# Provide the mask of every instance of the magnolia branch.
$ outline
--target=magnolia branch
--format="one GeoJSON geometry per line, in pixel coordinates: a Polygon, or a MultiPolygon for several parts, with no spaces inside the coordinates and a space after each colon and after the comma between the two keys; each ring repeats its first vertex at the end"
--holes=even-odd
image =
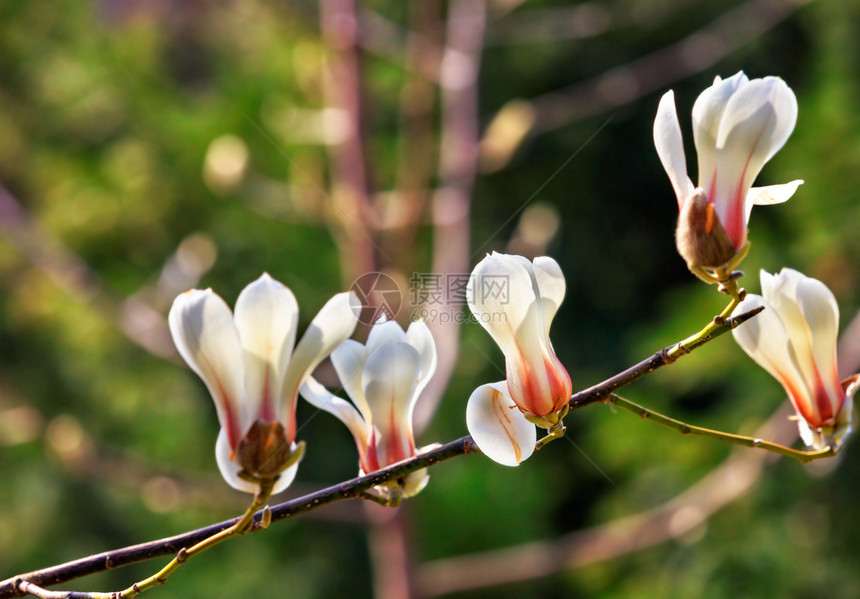
{"type": "MultiPolygon", "coordinates": [[[[176,556],[194,546],[236,525],[240,517],[174,536],[101,553],[70,562],[14,576],[0,582],[0,599],[22,596],[29,594],[50,599],[54,597],[92,599],[101,595],[97,593],[59,593],[44,591],[43,587],[52,586],[91,574],[168,555],[176,556]]],[[[255,514],[249,533],[259,530],[264,517],[274,522],[300,515],[339,501],[360,498],[364,492],[376,486],[460,455],[480,453],[471,437],[467,435],[456,440],[370,474],[331,486],[311,494],[285,502],[255,514]]],[[[709,325],[695,335],[681,342],[666,347],[621,373],[572,396],[570,403],[571,410],[606,400],[612,392],[671,362],[738,326],[762,310],[757,309],[709,325]]]]}

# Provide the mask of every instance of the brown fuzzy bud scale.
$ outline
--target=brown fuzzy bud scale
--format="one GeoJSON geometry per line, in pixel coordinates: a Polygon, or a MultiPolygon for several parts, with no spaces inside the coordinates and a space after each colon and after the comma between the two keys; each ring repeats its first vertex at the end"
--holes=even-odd
{"type": "Polygon", "coordinates": [[[279,474],[288,467],[292,453],[290,444],[286,439],[284,427],[279,422],[270,422],[258,420],[251,427],[239,443],[236,452],[237,463],[243,468],[243,473],[250,479],[263,479],[272,478],[279,474]]]}
{"type": "Polygon", "coordinates": [[[714,270],[723,266],[735,256],[736,249],[726,233],[718,216],[715,212],[712,204],[708,202],[703,190],[699,188],[685,201],[681,210],[676,231],[676,246],[679,253],[690,267],[696,266],[714,270]]]}

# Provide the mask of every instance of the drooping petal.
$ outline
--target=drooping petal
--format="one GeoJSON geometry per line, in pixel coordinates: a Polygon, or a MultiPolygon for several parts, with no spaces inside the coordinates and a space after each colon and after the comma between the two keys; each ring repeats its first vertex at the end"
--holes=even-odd
{"type": "Polygon", "coordinates": [[[302,382],[309,376],[319,363],[352,334],[355,328],[360,310],[360,303],[353,292],[339,293],[326,303],[310,324],[295,349],[287,369],[281,399],[281,410],[279,420],[284,421],[288,439],[293,442],[295,435],[295,408],[298,390],[302,382]]]}
{"type": "Polygon", "coordinates": [[[508,393],[506,383],[502,381],[497,383],[481,385],[471,395],[468,401],[466,413],[467,428],[476,444],[486,456],[500,464],[508,466],[517,466],[533,453],[537,438],[535,426],[526,420],[508,393]]]}
{"type": "Polygon", "coordinates": [[[373,415],[373,432],[376,450],[377,467],[382,467],[414,455],[415,448],[410,417],[410,409],[417,385],[421,366],[421,361],[417,350],[406,343],[389,342],[377,348],[373,354],[368,355],[362,375],[362,383],[365,397],[373,415]]]}
{"type": "Polygon", "coordinates": [[[308,377],[300,388],[300,393],[304,399],[316,407],[332,414],[347,426],[355,441],[360,455],[360,462],[363,468],[366,462],[366,454],[370,429],[367,422],[353,405],[331,393],[312,377],[308,377]]]}
{"type": "Polygon", "coordinates": [[[292,292],[281,283],[273,279],[267,274],[263,274],[260,278],[247,286],[240,294],[236,303],[234,320],[245,354],[247,402],[244,406],[243,431],[256,419],[271,421],[276,420],[276,407],[283,382],[283,378],[294,346],[298,321],[298,305],[292,292]]]}
{"type": "Polygon", "coordinates": [[[669,178],[677,198],[679,209],[693,191],[693,185],[688,174],[681,130],[677,115],[674,99],[674,91],[669,91],[661,97],[653,130],[654,143],[661,162],[669,178]]]}
{"type": "Polygon", "coordinates": [[[347,339],[331,353],[331,360],[341,385],[344,390],[361,414],[363,418],[368,424],[372,424],[372,415],[365,399],[362,384],[362,372],[367,356],[366,348],[360,343],[351,339],[347,339]]]}
{"type": "Polygon", "coordinates": [[[750,206],[750,210],[753,205],[771,205],[785,202],[793,196],[798,188],[804,181],[798,179],[785,184],[772,185],[768,186],[751,188],[747,195],[746,204],[750,206]]]}
{"type": "MultiPolygon", "coordinates": [[[[235,461],[231,459],[232,452],[223,428],[218,437],[215,450],[217,463],[222,476],[230,486],[240,491],[255,494],[259,489],[259,485],[246,480],[239,476],[241,468],[235,461]]],[[[294,480],[298,471],[299,461],[280,473],[273,487],[272,494],[278,493],[286,489],[294,480]]],[[[297,447],[294,442],[292,448],[293,452],[297,447]]]]}
{"type": "Polygon", "coordinates": [[[244,372],[242,347],[230,310],[226,303],[210,289],[204,290],[191,290],[178,296],[174,302],[168,317],[169,327],[175,344],[180,354],[189,366],[204,382],[213,398],[221,427],[226,433],[229,446],[235,449],[245,431],[241,430],[240,411],[244,396],[244,372]]]}

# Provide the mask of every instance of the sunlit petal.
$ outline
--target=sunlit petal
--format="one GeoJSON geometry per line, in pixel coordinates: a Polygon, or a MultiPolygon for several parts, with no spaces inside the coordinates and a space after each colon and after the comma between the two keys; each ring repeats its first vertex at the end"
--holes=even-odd
{"type": "Polygon", "coordinates": [[[479,387],[472,393],[468,401],[466,413],[467,428],[476,444],[486,456],[500,464],[508,466],[517,466],[533,453],[537,438],[535,426],[527,421],[507,392],[506,382],[502,381],[498,383],[486,384],[479,387]]]}
{"type": "Polygon", "coordinates": [[[244,432],[241,428],[239,417],[244,396],[244,379],[243,354],[238,334],[229,308],[219,296],[209,289],[189,291],[177,297],[170,311],[168,319],[169,327],[178,351],[191,369],[201,377],[214,400],[221,428],[226,430],[230,446],[235,448],[244,432]]]}
{"type": "Polygon", "coordinates": [[[653,130],[654,143],[660,160],[670,180],[680,207],[693,191],[693,185],[687,173],[686,159],[683,145],[683,141],[674,101],[674,92],[668,91],[660,100],[653,130]]]}
{"type": "Polygon", "coordinates": [[[275,407],[281,388],[285,371],[289,362],[295,340],[298,321],[298,306],[292,291],[266,274],[260,277],[241,292],[236,303],[234,319],[245,354],[247,400],[243,420],[243,428],[250,426],[254,419],[275,420],[275,407]]]}

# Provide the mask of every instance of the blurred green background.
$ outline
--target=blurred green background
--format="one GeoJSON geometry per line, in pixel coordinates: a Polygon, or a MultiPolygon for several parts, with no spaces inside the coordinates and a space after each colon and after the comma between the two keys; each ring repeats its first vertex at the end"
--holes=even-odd
{"type": "MultiPolygon", "coordinates": [[[[333,169],[326,150],[324,62],[317,4],[310,1],[5,1],[0,4],[0,185],[0,407],[0,578],[117,547],[178,533],[241,513],[246,497],[223,484],[212,456],[218,423],[203,384],[171,355],[162,320],[175,294],[190,286],[213,287],[231,306],[242,287],[265,270],[292,288],[298,298],[303,329],[325,300],[351,283],[328,194],[333,169]]],[[[788,204],[753,211],[745,286],[758,292],[757,270],[791,266],[826,282],[838,297],[844,329],[860,305],[860,201],[860,4],[840,0],[731,2],[624,0],[589,3],[489,1],[479,84],[479,126],[484,134],[500,110],[525,107],[534,127],[523,142],[494,153],[485,147],[472,198],[472,266],[486,250],[539,249],[557,258],[568,279],[568,296],[553,326],[552,339],[578,390],[592,384],[702,327],[724,305],[721,297],[694,279],[674,251],[675,201],[650,139],[658,97],[673,87],[689,152],[691,103],[716,75],[782,76],[795,91],[800,106],[796,132],[758,178],[760,184],[807,181],[788,204]]],[[[396,560],[386,560],[386,539],[403,537],[416,597],[429,596],[464,574],[462,564],[437,560],[542,541],[510,555],[533,580],[452,593],[454,597],[724,598],[758,596],[845,599],[860,596],[859,449],[852,442],[837,459],[806,466],[780,459],[750,476],[751,489],[705,521],[698,498],[642,539],[669,532],[673,540],[574,568],[561,567],[584,540],[572,534],[663,505],[723,464],[732,450],[712,441],[688,438],[599,404],[568,417],[569,441],[557,441],[515,470],[469,455],[432,468],[430,486],[386,524],[386,515],[352,501],[218,547],[182,569],[151,597],[373,597],[381,597],[396,560]]],[[[626,397],[694,423],[749,435],[784,402],[781,388],[725,337],[626,390],[626,397]]],[[[368,166],[376,193],[398,186],[404,142],[403,87],[415,79],[403,66],[405,28],[413,26],[417,5],[387,0],[362,6],[362,67],[368,166]]],[[[476,385],[501,378],[502,355],[478,324],[466,324],[452,381],[421,445],[465,435],[464,402],[476,385]]],[[[287,497],[355,476],[357,457],[343,425],[301,404],[298,413],[309,452],[287,497]]],[[[154,572],[159,560],[76,581],[62,588],[114,591],[154,572]]],[[[404,264],[428,273],[433,232],[424,217],[404,264]]],[[[744,483],[750,471],[735,467],[700,500],[706,503],[744,483]]],[[[428,122],[438,129],[440,101],[431,91],[428,122]]],[[[585,555],[598,555],[610,537],[597,535],[585,555]]],[[[447,4],[428,1],[430,14],[444,20],[447,4]]],[[[634,538],[624,520],[613,529],[621,540],[634,538]]],[[[406,165],[435,172],[435,163],[406,165]]]]}

